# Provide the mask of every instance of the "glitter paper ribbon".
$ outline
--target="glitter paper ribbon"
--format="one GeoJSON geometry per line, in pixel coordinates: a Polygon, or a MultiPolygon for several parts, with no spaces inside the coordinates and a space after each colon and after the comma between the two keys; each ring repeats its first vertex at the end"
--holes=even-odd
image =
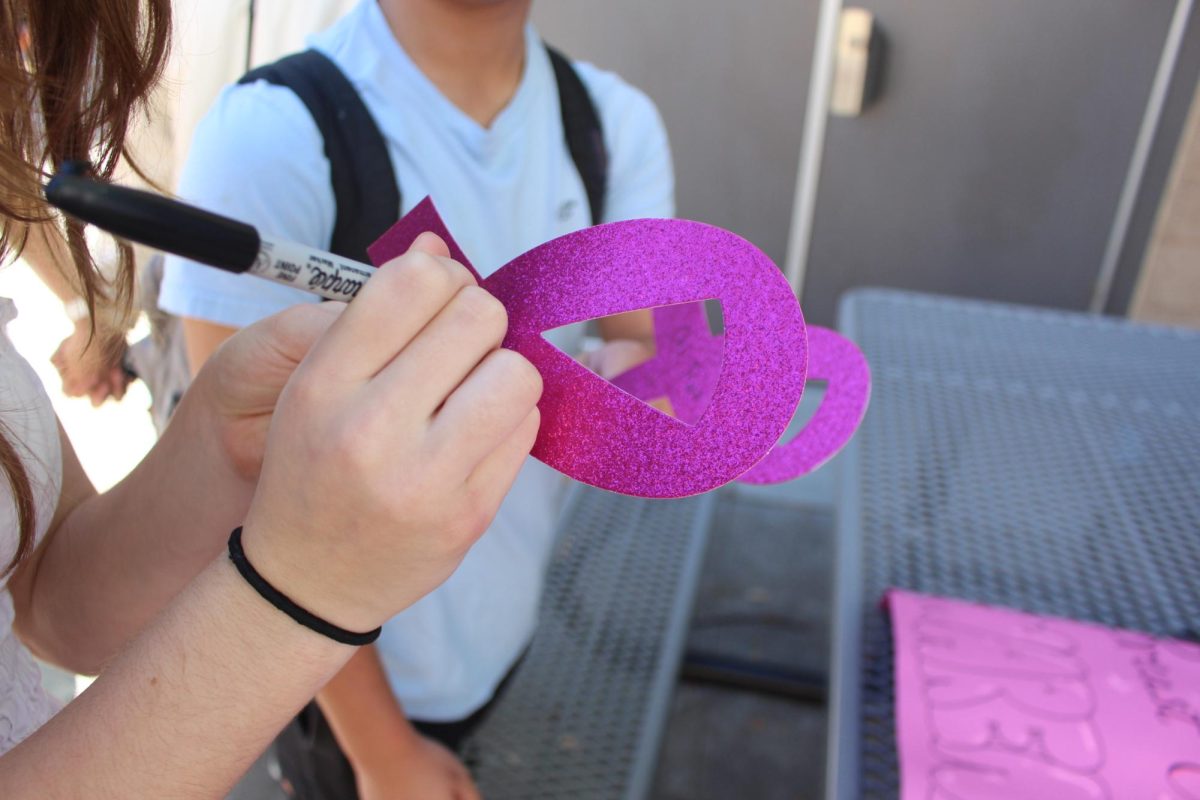
{"type": "MultiPolygon", "coordinates": [[[[814,416],[788,443],[776,445],[764,459],[738,479],[744,482],[756,484],[780,483],[813,471],[835,455],[850,439],[864,415],[869,400],[870,380],[868,364],[855,344],[832,330],[808,325],[808,362],[807,379],[827,382],[826,392],[814,416]]],[[[666,396],[676,417],[688,423],[698,420],[709,403],[721,369],[724,336],[711,333],[703,304],[694,303],[654,308],[655,357],[613,378],[612,383],[646,402],[666,396]]]]}
{"type": "MultiPolygon", "coordinates": [[[[531,454],[574,479],[612,491],[646,497],[679,497],[708,491],[742,476],[758,464],[784,433],[799,402],[808,368],[808,339],[800,308],[782,274],[762,252],[736,235],[715,227],[684,220],[638,220],[600,225],[571,233],[526,252],[485,279],[477,274],[427,197],[368,250],[376,266],[405,252],[419,234],[428,230],[444,238],[454,258],[467,266],[508,311],[509,327],[504,346],[523,354],[540,370],[544,383],[541,431],[531,454]],[[598,376],[547,342],[542,333],[562,326],[638,309],[678,306],[712,299],[721,301],[726,331],[714,355],[708,350],[701,366],[689,368],[705,385],[688,411],[675,419],[598,376]]],[[[655,360],[666,375],[685,380],[689,367],[676,363],[690,351],[682,346],[655,360]]]]}

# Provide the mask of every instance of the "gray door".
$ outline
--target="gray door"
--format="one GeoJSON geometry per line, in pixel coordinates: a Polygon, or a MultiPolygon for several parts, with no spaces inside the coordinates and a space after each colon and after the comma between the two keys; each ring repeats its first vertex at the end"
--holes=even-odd
{"type": "Polygon", "coordinates": [[[968,2],[937,0],[862,0],[857,4],[873,11],[887,39],[884,84],[879,102],[857,118],[829,118],[802,295],[806,317],[816,323],[831,324],[838,295],[856,285],[882,285],[1076,309],[1088,307],[1175,6],[1175,0],[992,0],[968,2]]]}
{"type": "Polygon", "coordinates": [[[732,230],[755,243],[781,265],[786,251],[819,1],[780,2],[776,0],[604,0],[544,0],[534,4],[534,20],[542,37],[571,55],[617,72],[653,97],[664,118],[675,156],[678,216],[707,222],[732,230]]]}

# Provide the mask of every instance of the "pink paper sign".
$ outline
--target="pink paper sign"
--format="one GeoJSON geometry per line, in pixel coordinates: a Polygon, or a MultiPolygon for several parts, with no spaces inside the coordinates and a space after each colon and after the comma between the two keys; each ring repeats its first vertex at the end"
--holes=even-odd
{"type": "MultiPolygon", "coordinates": [[[[772,262],[753,245],[727,231],[692,221],[649,219],[606,224],[571,233],[528,251],[479,283],[506,305],[510,329],[503,346],[520,352],[538,368],[543,378],[542,426],[532,455],[579,481],[618,492],[646,497],[678,497],[704,492],[734,480],[759,462],[784,432],[799,401],[806,375],[806,334],[802,314],[789,285],[772,262]],[[704,411],[690,424],[658,411],[598,376],[547,342],[541,333],[565,325],[638,309],[708,300],[720,299],[727,329],[719,377],[704,411]]],[[[369,249],[375,265],[403,253],[420,232],[431,231],[445,238],[455,259],[470,265],[427,198],[369,249]]]]}
{"type": "MultiPolygon", "coordinates": [[[[870,392],[870,375],[867,362],[855,344],[834,331],[814,326],[807,326],[807,379],[827,381],[826,392],[813,418],[789,442],[776,445],[764,459],[739,478],[745,483],[766,484],[790,480],[815,470],[838,452],[854,434],[867,408],[870,392]]],[[[724,336],[710,332],[703,304],[695,303],[654,308],[656,356],[614,378],[613,383],[646,402],[667,396],[676,417],[688,423],[699,419],[710,401],[721,370],[724,336]]]]}
{"type": "Polygon", "coordinates": [[[903,800],[1200,800],[1200,645],[1099,626],[893,590],[886,596],[894,631],[897,735],[903,800]]]}

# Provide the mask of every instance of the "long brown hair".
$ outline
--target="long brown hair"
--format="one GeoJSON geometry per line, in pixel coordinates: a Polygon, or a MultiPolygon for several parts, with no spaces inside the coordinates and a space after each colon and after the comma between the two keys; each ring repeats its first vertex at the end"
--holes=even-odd
{"type": "MultiPolygon", "coordinates": [[[[170,29],[170,0],[0,0],[0,261],[19,255],[32,226],[53,226],[67,241],[73,265],[68,272],[91,312],[100,300],[127,309],[135,280],[131,249],[120,245],[118,267],[110,282],[103,277],[88,249],[80,222],[56,216],[45,202],[41,186],[67,160],[90,162],[96,176],[109,179],[121,158],[126,156],[126,138],[131,122],[160,75],[166,58],[170,29]]],[[[31,547],[36,523],[29,477],[12,441],[0,429],[0,465],[6,473],[17,506],[20,531],[16,555],[0,575],[12,569],[31,547]]]]}

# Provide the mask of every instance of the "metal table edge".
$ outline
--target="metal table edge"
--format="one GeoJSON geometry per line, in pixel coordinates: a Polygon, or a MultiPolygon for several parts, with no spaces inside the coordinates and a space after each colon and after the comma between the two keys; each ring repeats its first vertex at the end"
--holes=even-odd
{"type": "MultiPolygon", "coordinates": [[[[863,620],[861,535],[859,513],[861,508],[859,483],[854,479],[860,458],[858,436],[852,438],[840,457],[837,486],[835,563],[827,725],[825,800],[850,800],[859,796],[860,734],[859,708],[862,701],[859,674],[863,620]]],[[[856,326],[855,302],[859,294],[873,293],[879,290],[867,289],[847,292],[839,302],[838,329],[853,340],[856,326]]]]}
{"type": "Polygon", "coordinates": [[[670,613],[667,635],[663,644],[663,657],[658,665],[650,692],[651,697],[660,699],[647,716],[639,737],[627,787],[626,797],[630,800],[639,800],[648,796],[657,766],[658,754],[667,722],[688,633],[690,617],[698,590],[700,574],[707,548],[707,544],[713,518],[717,491],[711,491],[699,497],[686,560],[680,573],[680,584],[687,589],[677,593],[670,613]]]}

